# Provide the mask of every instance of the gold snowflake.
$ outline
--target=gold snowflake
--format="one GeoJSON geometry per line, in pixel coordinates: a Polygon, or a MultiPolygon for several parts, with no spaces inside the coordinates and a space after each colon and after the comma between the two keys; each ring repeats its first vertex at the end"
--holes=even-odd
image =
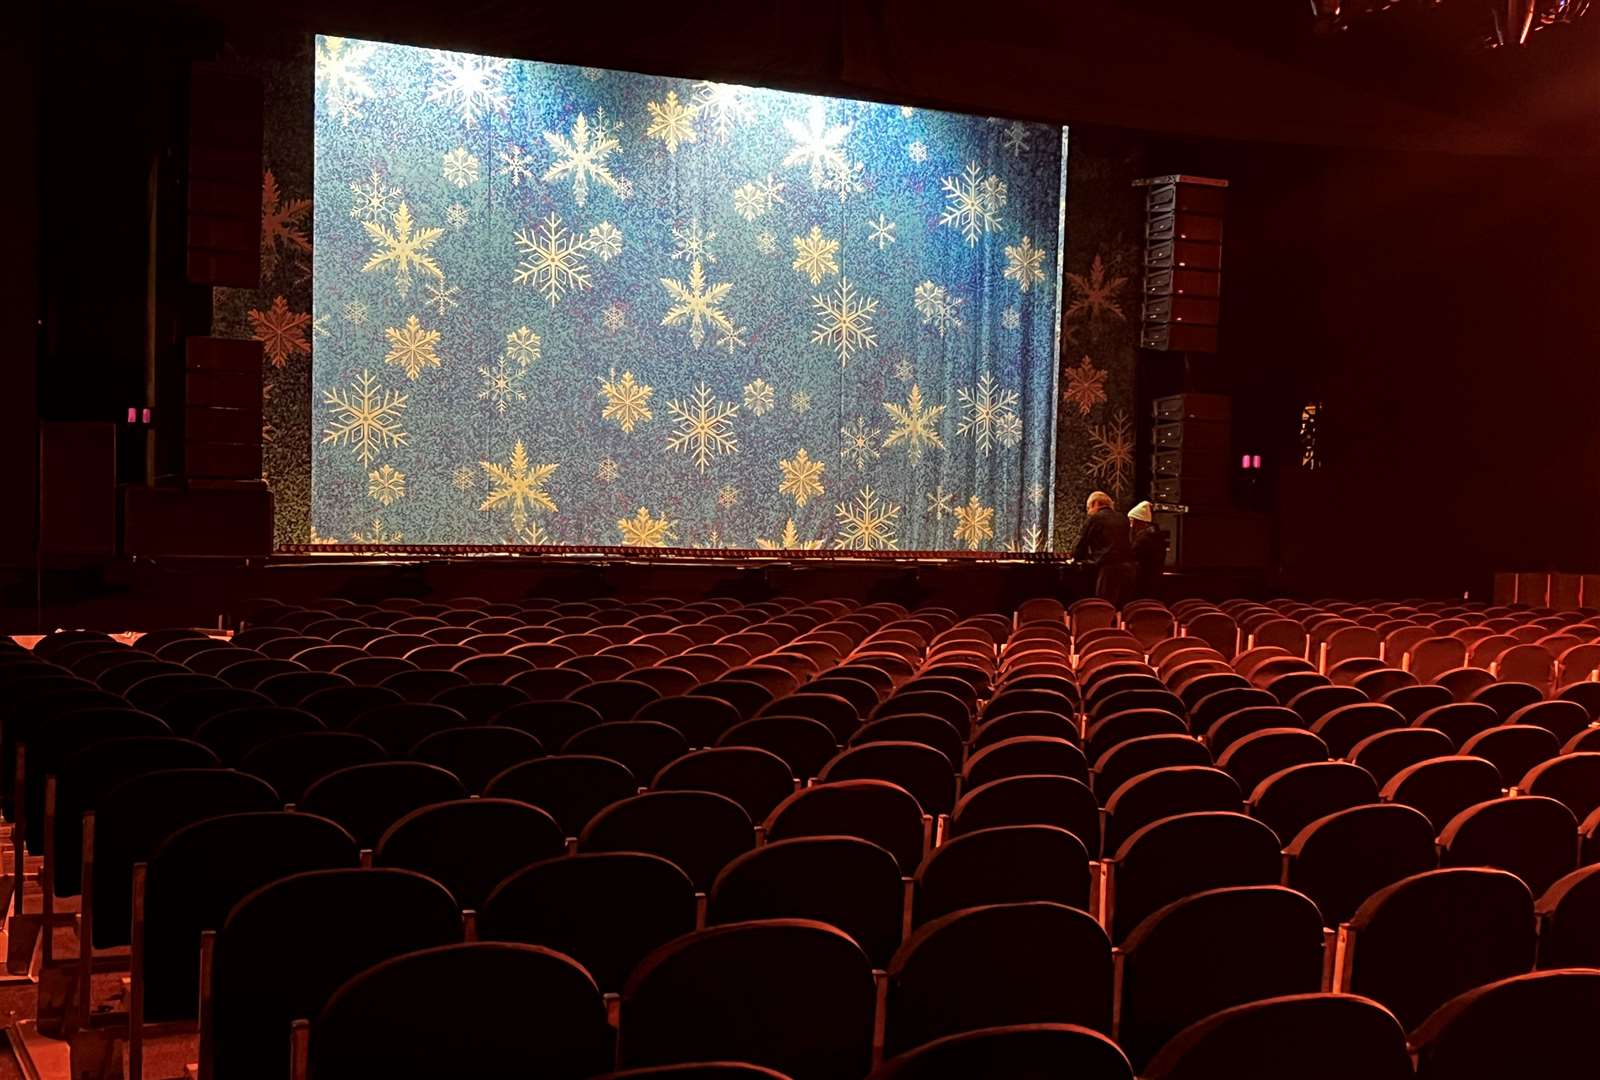
{"type": "Polygon", "coordinates": [[[896,522],[901,510],[900,505],[882,500],[869,486],[858,492],[853,502],[837,504],[835,512],[842,529],[833,542],[834,549],[876,550],[897,548],[896,522]]]}
{"type": "Polygon", "coordinates": [[[1029,236],[1024,236],[1021,245],[1006,245],[1003,250],[1008,263],[1003,273],[1004,279],[1016,281],[1021,292],[1026,294],[1033,284],[1042,283],[1044,279],[1042,264],[1045,253],[1043,249],[1034,246],[1029,236]]]}
{"type": "Polygon", "coordinates": [[[405,482],[406,478],[405,474],[395,469],[391,465],[385,464],[374,471],[369,472],[369,496],[387,507],[406,494],[405,482]]]}
{"type": "Polygon", "coordinates": [[[342,310],[343,316],[354,325],[361,326],[367,321],[368,313],[367,305],[358,300],[353,300],[345,304],[342,310]]]}
{"type": "Polygon", "coordinates": [[[665,547],[667,542],[675,538],[674,530],[676,523],[667,519],[664,515],[659,518],[653,517],[647,508],[641,506],[635,516],[618,520],[617,524],[624,546],[657,547],[665,547]]]}
{"type": "Polygon", "coordinates": [[[459,491],[469,491],[475,487],[475,475],[470,466],[464,465],[456,467],[452,477],[452,485],[459,491]]]}
{"type": "Polygon", "coordinates": [[[412,267],[442,281],[445,274],[429,251],[445,231],[441,227],[419,228],[414,232],[408,204],[402,201],[394,217],[394,228],[392,232],[383,222],[365,221],[362,226],[378,247],[361,268],[364,273],[392,263],[395,269],[395,285],[403,297],[409,291],[412,267]]]}
{"type": "Polygon", "coordinates": [[[880,251],[896,241],[895,232],[897,227],[896,223],[887,219],[881,212],[877,220],[868,222],[869,234],[869,241],[875,243],[880,251]]]}
{"type": "Polygon", "coordinates": [[[613,483],[620,477],[620,464],[608,456],[599,461],[596,475],[598,480],[603,483],[613,483]]]}
{"type": "Polygon", "coordinates": [[[503,417],[512,402],[524,402],[527,398],[518,385],[524,374],[525,368],[512,367],[507,357],[502,356],[491,366],[480,366],[478,370],[484,381],[484,388],[479,395],[480,400],[487,400],[503,417]]]}
{"type": "Polygon", "coordinates": [[[404,540],[403,533],[398,532],[392,533],[387,532],[379,517],[373,517],[370,530],[364,534],[358,530],[351,531],[351,542],[361,544],[379,544],[398,543],[404,540]]]}
{"type": "Polygon", "coordinates": [[[460,188],[464,188],[479,179],[479,159],[462,146],[442,154],[442,172],[444,179],[460,188]]]}
{"type": "Polygon", "coordinates": [[[810,408],[812,399],[810,394],[805,391],[797,391],[790,395],[790,408],[797,413],[802,414],[806,413],[810,408]]]}
{"type": "Polygon", "coordinates": [[[632,371],[625,371],[619,379],[613,367],[609,378],[600,378],[601,392],[608,402],[602,413],[602,420],[616,420],[624,433],[631,433],[638,422],[651,420],[653,415],[647,403],[654,392],[652,387],[636,382],[632,371]]]}
{"type": "Polygon", "coordinates": [[[525,524],[531,509],[539,508],[554,512],[558,507],[545,489],[545,484],[558,466],[554,464],[530,464],[522,440],[515,441],[510,461],[505,465],[485,461],[479,462],[489,482],[489,490],[479,507],[479,511],[490,511],[503,506],[510,506],[513,530],[520,532],[525,524]]]}
{"type": "Polygon", "coordinates": [[[1096,254],[1092,259],[1090,273],[1086,276],[1068,272],[1064,275],[1074,298],[1063,313],[1063,319],[1067,320],[1086,315],[1092,321],[1105,315],[1120,320],[1124,319],[1118,295],[1128,279],[1124,276],[1107,277],[1107,269],[1100,255],[1096,254]]]}
{"type": "Polygon", "coordinates": [[[778,460],[783,479],[778,488],[779,493],[790,495],[794,498],[796,507],[804,507],[811,497],[823,494],[822,475],[825,469],[824,462],[811,459],[806,449],[800,447],[793,458],[778,460]]]}
{"type": "Polygon", "coordinates": [[[525,325],[507,334],[504,355],[507,360],[515,361],[524,370],[541,356],[541,338],[525,325]]]}
{"type": "Polygon", "coordinates": [[[1013,424],[1017,424],[1015,433],[1020,437],[1020,421],[1015,411],[1019,398],[1015,391],[1000,389],[991,373],[983,373],[973,388],[961,388],[958,392],[958,402],[964,414],[957,428],[958,435],[972,434],[978,453],[987,455],[995,438],[999,437],[1004,444],[1012,437],[1013,424]]]}
{"type": "Polygon", "coordinates": [[[1020,538],[1009,540],[1005,543],[1004,548],[1007,552],[1024,553],[1036,553],[1040,551],[1043,540],[1042,531],[1037,525],[1024,530],[1020,538]]]}
{"type": "Polygon", "coordinates": [[[261,216],[261,253],[263,273],[270,275],[280,256],[280,245],[293,252],[310,253],[311,244],[303,228],[297,222],[311,211],[312,204],[310,199],[294,199],[282,202],[274,174],[269,168],[263,172],[261,216]]]}
{"type": "Polygon", "coordinates": [[[838,357],[842,368],[846,366],[854,353],[875,347],[877,339],[872,326],[872,317],[878,306],[878,300],[856,293],[848,279],[842,278],[831,294],[820,294],[813,297],[813,304],[819,318],[811,334],[811,343],[828,345],[838,357]]]}
{"type": "Polygon", "coordinates": [[[351,218],[366,222],[388,221],[395,213],[402,196],[401,189],[386,184],[374,166],[367,182],[352,181],[349,185],[352,195],[351,218]]]}
{"type": "Polygon", "coordinates": [[[774,408],[774,389],[764,379],[758,378],[743,386],[743,405],[754,416],[761,417],[774,408]]]}
{"type": "Polygon", "coordinates": [[[816,550],[822,548],[824,541],[820,539],[801,539],[792,516],[787,521],[779,539],[775,541],[764,538],[757,538],[755,542],[758,548],[768,550],[816,550]]]}
{"type": "Polygon", "coordinates": [[[854,464],[858,471],[865,470],[868,463],[882,456],[878,448],[878,439],[881,433],[879,429],[868,427],[864,417],[859,416],[841,429],[841,458],[844,464],[854,464]]]}
{"type": "Polygon", "coordinates": [[[734,84],[703,81],[697,83],[693,99],[693,106],[698,115],[707,118],[710,131],[722,145],[726,145],[732,132],[738,124],[751,122],[755,116],[754,104],[747,98],[750,89],[734,84]]]}
{"type": "Polygon", "coordinates": [[[532,521],[517,532],[517,542],[529,545],[547,545],[552,543],[551,535],[538,521],[532,521]]]}
{"type": "Polygon", "coordinates": [[[646,137],[662,141],[669,153],[675,153],[680,143],[696,141],[697,135],[693,123],[698,111],[695,106],[680,103],[675,91],[669,90],[663,103],[646,102],[651,119],[646,131],[646,137]]]}
{"type": "Polygon", "coordinates": [[[1114,496],[1121,498],[1130,490],[1133,470],[1134,434],[1131,422],[1126,412],[1118,409],[1108,421],[1089,427],[1088,434],[1091,445],[1091,456],[1085,468],[1091,479],[1104,485],[1114,496]]]}
{"type": "Polygon", "coordinates": [[[662,326],[676,326],[686,321],[690,322],[690,335],[694,348],[698,350],[703,343],[706,333],[704,324],[709,321],[712,325],[726,332],[734,330],[733,323],[719,306],[733,288],[732,283],[724,282],[707,286],[701,261],[697,258],[692,263],[687,285],[675,279],[662,277],[658,280],[676,302],[667,311],[661,322],[662,326]]]}
{"type": "Polygon", "coordinates": [[[953,509],[957,524],[953,534],[953,539],[965,542],[970,550],[978,551],[983,541],[994,536],[993,524],[995,512],[994,508],[982,506],[977,495],[972,495],[966,505],[953,509]]]}
{"type": "Polygon", "coordinates": [[[322,442],[351,446],[356,458],[364,465],[369,465],[379,452],[391,446],[405,446],[410,436],[400,426],[400,415],[406,407],[406,395],[387,390],[367,370],[363,370],[348,392],[337,389],[324,392],[324,404],[333,410],[335,418],[325,430],[322,442]]]}
{"type": "Polygon", "coordinates": [[[706,384],[702,381],[688,401],[672,401],[668,403],[669,412],[678,426],[668,437],[666,449],[688,453],[702,474],[712,458],[724,454],[736,454],[739,448],[730,422],[738,413],[738,405],[717,401],[706,384]]]}
{"type": "Polygon", "coordinates": [[[812,285],[819,285],[824,277],[837,274],[839,270],[835,257],[840,248],[840,241],[823,237],[819,226],[813,224],[807,236],[795,236],[792,241],[796,254],[792,264],[793,268],[809,278],[812,285]]]}
{"type": "Polygon", "coordinates": [[[591,250],[591,243],[588,239],[567,231],[556,213],[552,213],[535,228],[515,230],[515,245],[524,257],[517,264],[514,283],[527,284],[546,297],[553,309],[565,292],[590,288],[592,283],[583,256],[591,250]]]}
{"type": "Polygon", "coordinates": [[[390,343],[390,349],[384,358],[385,362],[400,366],[411,380],[416,380],[424,367],[440,367],[441,359],[434,350],[441,338],[440,331],[423,329],[416,315],[410,315],[404,328],[386,328],[385,334],[390,343]]]}
{"type": "Polygon", "coordinates": [[[739,499],[738,489],[731,484],[726,484],[719,490],[717,499],[718,505],[725,509],[729,509],[736,505],[739,499]]]}
{"type": "Polygon", "coordinates": [[[1085,355],[1077,365],[1065,367],[1066,385],[1062,392],[1062,403],[1076,405],[1081,416],[1086,417],[1096,405],[1107,400],[1105,386],[1108,372],[1095,367],[1089,357],[1085,355]]]}
{"type": "Polygon", "coordinates": [[[311,321],[310,314],[290,312],[285,297],[278,295],[266,311],[251,309],[246,314],[252,326],[254,339],[262,342],[266,357],[274,367],[283,367],[294,353],[310,354],[311,348],[305,332],[311,321]]]}
{"type": "Polygon", "coordinates": [[[547,182],[571,177],[574,203],[580,207],[586,204],[590,179],[621,197],[626,197],[628,189],[626,182],[613,173],[607,158],[622,146],[606,122],[604,108],[597,111],[597,123],[591,128],[584,113],[580,113],[573,123],[570,137],[554,132],[544,131],[544,139],[558,160],[543,173],[542,179],[547,182]]]}
{"type": "Polygon", "coordinates": [[[886,449],[901,443],[905,443],[908,463],[914,466],[920,463],[925,450],[930,447],[942,449],[944,445],[936,426],[946,407],[942,405],[928,407],[924,404],[919,384],[912,384],[905,406],[887,402],[883,403],[895,425],[882,445],[886,449]]]}

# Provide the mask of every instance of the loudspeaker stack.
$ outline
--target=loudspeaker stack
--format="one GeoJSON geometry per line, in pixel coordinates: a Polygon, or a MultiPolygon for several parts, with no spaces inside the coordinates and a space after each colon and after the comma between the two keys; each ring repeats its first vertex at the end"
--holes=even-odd
{"type": "Polygon", "coordinates": [[[1228,181],[1187,175],[1170,175],[1135,181],[1135,186],[1146,188],[1146,218],[1145,275],[1142,309],[1141,347],[1153,350],[1187,352],[1217,352],[1218,345],[1224,197],[1228,181]]]}

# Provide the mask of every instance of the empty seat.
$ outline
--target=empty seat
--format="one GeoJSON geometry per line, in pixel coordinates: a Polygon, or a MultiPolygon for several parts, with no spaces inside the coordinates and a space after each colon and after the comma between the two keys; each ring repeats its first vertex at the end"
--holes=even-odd
{"type": "Polygon", "coordinates": [[[604,992],[620,992],[629,973],[651,950],[694,929],[696,916],[695,888],[684,871],[665,858],[640,852],[578,854],[549,859],[529,866],[509,876],[490,894],[479,913],[478,930],[480,940],[515,941],[549,947],[574,958],[590,972],[604,992]]]}
{"type": "Polygon", "coordinates": [[[1538,796],[1494,799],[1465,809],[1453,818],[1439,834],[1441,866],[1491,866],[1515,873],[1536,896],[1577,866],[1577,820],[1566,806],[1554,799],[1538,796]]]}
{"type": "Polygon", "coordinates": [[[1202,742],[1185,734],[1163,734],[1137,737],[1111,746],[1097,759],[1091,780],[1094,792],[1103,803],[1126,781],[1157,768],[1180,765],[1210,765],[1212,759],[1209,751],[1202,742]]]}
{"type": "Polygon", "coordinates": [[[1541,700],[1545,694],[1538,686],[1519,681],[1498,681],[1482,687],[1471,695],[1470,700],[1478,703],[1485,704],[1494,709],[1503,722],[1507,722],[1517,710],[1541,700]]]}
{"type": "Polygon", "coordinates": [[[1035,710],[1026,710],[1001,715],[985,723],[975,732],[972,744],[973,751],[981,750],[1005,740],[1026,736],[1041,736],[1061,739],[1077,744],[1082,736],[1076,719],[1062,716],[1058,713],[1035,710]]]}
{"type": "Polygon", "coordinates": [[[1247,813],[1269,825],[1286,845],[1307,825],[1337,811],[1377,801],[1379,788],[1373,777],[1365,769],[1347,762],[1321,761],[1291,766],[1264,779],[1255,787],[1247,802],[1247,813]]]}
{"type": "Polygon", "coordinates": [[[1316,734],[1297,727],[1269,727],[1254,732],[1231,744],[1218,758],[1217,766],[1233,776],[1246,797],[1269,776],[1293,765],[1323,761],[1329,758],[1328,748],[1316,734]]]}
{"type": "Polygon", "coordinates": [[[1484,868],[1452,868],[1424,872],[1391,884],[1371,895],[1340,931],[1333,990],[1370,996],[1392,1010],[1406,1028],[1413,1028],[1447,1000],[1467,989],[1533,968],[1536,936],[1532,894],[1521,880],[1506,871],[1484,868]]]}
{"type": "Polygon", "coordinates": [[[665,724],[651,721],[623,721],[604,723],[578,731],[561,746],[561,753],[605,756],[622,763],[637,777],[647,779],[654,776],[669,762],[688,752],[688,742],[678,730],[665,724]]]}
{"type": "Polygon", "coordinates": [[[1424,727],[1441,731],[1449,737],[1456,747],[1460,747],[1474,735],[1500,723],[1498,714],[1487,705],[1474,702],[1459,701],[1426,710],[1412,722],[1412,726],[1424,727]]]}
{"type": "Polygon", "coordinates": [[[660,697],[660,693],[652,687],[636,681],[617,678],[592,683],[579,687],[569,695],[569,699],[593,706],[601,715],[605,722],[627,721],[633,719],[636,713],[646,705],[660,697]]]}
{"type": "Polygon", "coordinates": [[[1006,1024],[1053,1022],[1074,1024],[1109,1033],[1112,1008],[1112,955],[1104,930],[1085,911],[1049,902],[1024,902],[962,909],[922,925],[900,948],[889,967],[885,1009],[884,1053],[891,1056],[946,1035],[1006,1024]]]}
{"type": "Polygon", "coordinates": [[[516,799],[539,807],[550,813],[570,837],[577,836],[591,819],[604,807],[638,793],[638,784],[630,769],[613,759],[591,755],[560,754],[528,761],[510,767],[495,776],[484,790],[484,796],[516,799]]]}
{"type": "Polygon", "coordinates": [[[534,806],[509,799],[471,798],[425,805],[399,819],[385,831],[373,854],[373,864],[414,870],[444,884],[463,908],[477,910],[500,881],[522,867],[566,852],[566,833],[550,814],[534,806]]]}
{"type": "Polygon", "coordinates": [[[345,729],[362,713],[380,706],[399,703],[405,699],[393,690],[375,685],[339,685],[316,691],[305,697],[297,707],[316,716],[331,729],[345,729]]]}
{"type": "Polygon", "coordinates": [[[503,711],[530,699],[521,689],[500,684],[471,683],[446,688],[432,699],[432,703],[453,709],[475,724],[487,724],[503,711]]]}
{"type": "Polygon", "coordinates": [[[1521,794],[1547,796],[1562,802],[1581,821],[1600,806],[1600,752],[1592,751],[1567,752],[1536,765],[1526,773],[1516,785],[1521,794]]]}
{"type": "Polygon", "coordinates": [[[1202,731],[1214,757],[1219,759],[1236,743],[1253,734],[1266,730],[1305,729],[1301,719],[1293,710],[1278,705],[1255,705],[1242,708],[1228,713],[1215,721],[1208,728],[1196,730],[1202,731]]]}
{"type": "Polygon", "coordinates": [[[665,765],[655,776],[651,786],[658,790],[696,790],[716,792],[737,802],[754,822],[764,820],[774,807],[795,790],[794,776],[790,768],[782,759],[767,751],[751,747],[710,747],[691,752],[665,765]]]}
{"type": "Polygon", "coordinates": [[[1130,836],[1152,822],[1181,813],[1215,810],[1238,811],[1243,802],[1240,786],[1228,773],[1208,766],[1183,765],[1160,768],[1143,773],[1122,784],[1106,802],[1100,852],[1113,855],[1130,836]]]}
{"type": "Polygon", "coordinates": [[[1168,903],[1142,920],[1119,948],[1120,1003],[1117,1040],[1139,1071],[1168,1041],[1194,1022],[1228,1007],[1279,996],[1319,991],[1323,969],[1323,925],[1315,905],[1301,893],[1275,885],[1210,889],[1168,903]]]}
{"type": "Polygon", "coordinates": [[[193,734],[195,739],[213,750],[225,765],[236,766],[255,748],[280,737],[324,730],[323,722],[305,710],[283,706],[265,705],[232,709],[207,719],[193,734]]]}
{"type": "Polygon", "coordinates": [[[850,836],[813,836],[773,842],[738,856],[721,871],[707,897],[706,925],[776,918],[805,918],[843,929],[861,947],[876,968],[886,968],[900,942],[904,902],[902,875],[892,854],[875,844],[850,836]]]}
{"type": "Polygon", "coordinates": [[[1396,804],[1373,804],[1342,810],[1312,822],[1286,843],[1284,883],[1310,896],[1331,928],[1347,920],[1370,894],[1398,880],[1437,867],[1433,826],[1419,810],[1396,804]]]}
{"type": "Polygon", "coordinates": [[[244,756],[239,765],[240,770],[266,780],[286,803],[299,803],[309,785],[320,778],[345,767],[382,761],[385,756],[384,749],[371,739],[349,732],[312,731],[303,734],[287,735],[257,745],[244,756]]]}
{"type": "Polygon", "coordinates": [[[1553,732],[1563,743],[1588,727],[1591,722],[1587,710],[1577,702],[1558,700],[1545,700],[1526,705],[1512,713],[1506,721],[1511,724],[1531,724],[1543,727],[1553,732]]]}
{"type": "Polygon", "coordinates": [[[677,729],[683,736],[688,746],[697,748],[715,745],[720,737],[740,721],[739,711],[731,704],[718,698],[693,694],[683,694],[678,696],[664,697],[648,702],[635,715],[634,720],[660,722],[677,729]]]}
{"type": "Polygon", "coordinates": [[[443,705],[408,701],[378,706],[363,713],[346,726],[346,730],[372,738],[394,756],[403,755],[423,739],[440,731],[468,726],[469,720],[459,712],[443,705]]]}
{"type": "Polygon", "coordinates": [[[1050,901],[1087,910],[1089,903],[1089,850],[1081,839],[1058,827],[1042,825],[992,827],[949,839],[929,854],[916,870],[913,906],[913,925],[919,925],[962,908],[1027,901],[1050,901]]]}
{"type": "Polygon", "coordinates": [[[885,781],[867,779],[836,781],[799,790],[774,809],[765,822],[765,830],[769,841],[801,836],[840,835],[854,836],[876,843],[894,855],[904,876],[919,864],[928,841],[928,824],[916,799],[902,787],[885,781]]]}
{"type": "Polygon", "coordinates": [[[408,756],[412,759],[439,766],[455,774],[470,794],[480,794],[494,776],[512,765],[543,756],[545,751],[536,738],[519,729],[498,725],[484,725],[452,728],[429,735],[412,747],[408,756]]]}
{"type": "Polygon", "coordinates": [[[1406,727],[1406,721],[1398,711],[1386,705],[1374,701],[1340,706],[1326,712],[1310,727],[1327,745],[1331,757],[1345,757],[1358,742],[1374,733],[1406,727]]]}
{"type": "Polygon", "coordinates": [[[876,994],[869,962],[856,943],[839,930],[808,920],[784,919],[722,925],[689,934],[654,951],[630,976],[620,1004],[627,1021],[619,1040],[619,1065],[640,1065],[679,1062],[729,1060],[769,1066],[797,1080],[821,1080],[864,1075],[870,1066],[876,994]]]}
{"type": "Polygon", "coordinates": [[[1125,1055],[1110,1039],[1085,1027],[1059,1024],[1032,1024],[996,1027],[947,1036],[885,1061],[868,1080],[946,1080],[953,1077],[983,1077],[987,1080],[1021,1080],[1042,1077],[1070,1077],[1074,1080],[1132,1080],[1133,1074],[1125,1055]]]}
{"type": "Polygon", "coordinates": [[[1413,722],[1427,710],[1452,703],[1453,698],[1448,688],[1435,684],[1400,687],[1382,695],[1381,702],[1397,710],[1405,719],[1408,724],[1413,722]]]}
{"type": "Polygon", "coordinates": [[[833,734],[820,721],[802,716],[765,715],[735,724],[718,739],[717,746],[751,746],[771,752],[786,763],[795,777],[802,781],[808,780],[816,775],[838,749],[833,734]]]}
{"type": "Polygon", "coordinates": [[[1062,827],[1082,839],[1092,848],[1098,825],[1099,808],[1093,794],[1086,784],[1068,777],[1041,775],[1023,775],[990,782],[966,792],[957,803],[950,822],[949,835],[956,836],[980,829],[1004,825],[1044,824],[1062,827]]]}
{"type": "Polygon", "coordinates": [[[1589,865],[1573,871],[1552,884],[1538,899],[1535,910],[1539,923],[1538,966],[1543,969],[1570,967],[1600,967],[1600,865],[1589,865]]]}
{"type": "Polygon", "coordinates": [[[322,777],[308,786],[299,809],[331,818],[346,828],[363,848],[373,848],[387,828],[413,810],[434,803],[464,798],[467,793],[454,775],[436,766],[410,761],[388,761],[346,767],[322,777]]]}
{"type": "Polygon", "coordinates": [[[1409,1080],[1413,1075],[1404,1032],[1392,1012],[1370,999],[1353,995],[1310,993],[1275,997],[1230,1007],[1193,1023],[1169,1040],[1142,1073],[1149,1080],[1276,1080],[1287,1076],[1302,1080],[1409,1080]]]}
{"type": "Polygon", "coordinates": [[[494,719],[495,724],[518,728],[536,737],[548,752],[556,752],[576,732],[601,724],[600,714],[591,707],[577,702],[561,700],[533,700],[507,708],[494,719]]]}
{"type": "Polygon", "coordinates": [[[651,791],[615,802],[598,812],[579,834],[579,851],[640,851],[664,856],[683,869],[699,891],[707,891],[723,867],[755,844],[754,827],[748,815],[732,798],[705,791],[651,791]]]}
{"type": "Polygon", "coordinates": [[[1443,1004],[1412,1036],[1419,1080],[1493,1080],[1504,1077],[1553,1077],[1581,1075],[1593,1053],[1592,1021],[1600,1004],[1600,970],[1552,970],[1515,976],[1470,990],[1443,1004]]]}
{"type": "Polygon", "coordinates": [[[1089,778],[1088,767],[1082,751],[1072,742],[1065,739],[1043,736],[1019,736],[995,742],[971,755],[962,770],[962,786],[967,790],[991,781],[1017,775],[1040,774],[1069,776],[1087,782],[1089,778]]]}
{"type": "Polygon", "coordinates": [[[1155,822],[1134,833],[1107,862],[1104,872],[1114,878],[1106,887],[1115,901],[1109,911],[1102,909],[1101,919],[1108,924],[1113,942],[1122,941],[1142,920],[1166,904],[1190,894],[1225,886],[1277,883],[1282,869],[1278,837],[1264,824],[1235,812],[1199,812],[1175,815],[1155,822]]]}
{"type": "Polygon", "coordinates": [[[962,735],[945,720],[931,714],[906,713],[887,716],[868,722],[851,733],[848,743],[852,747],[867,743],[887,741],[921,743],[940,752],[953,769],[959,767],[964,757],[964,743],[962,735]]]}
{"type": "Polygon", "coordinates": [[[1447,756],[1454,752],[1454,745],[1446,734],[1433,728],[1409,727],[1400,729],[1380,731],[1358,742],[1345,757],[1368,771],[1380,788],[1403,768],[1429,758],[1447,756]]]}
{"type": "Polygon", "coordinates": [[[1503,786],[1515,785],[1533,766],[1558,755],[1561,742],[1554,733],[1538,725],[1506,723],[1480,732],[1469,739],[1461,747],[1461,754],[1477,756],[1493,763],[1499,771],[1503,786]]]}
{"type": "Polygon", "coordinates": [[[1384,801],[1400,803],[1416,808],[1426,816],[1438,832],[1458,813],[1471,805],[1499,797],[1503,790],[1499,772],[1492,763],[1480,757],[1453,754],[1452,756],[1428,759],[1400,770],[1381,789],[1380,796],[1384,801]]]}
{"type": "Polygon", "coordinates": [[[1169,711],[1160,709],[1135,708],[1103,715],[1089,726],[1083,742],[1086,756],[1090,761],[1097,761],[1114,746],[1133,739],[1157,735],[1189,735],[1188,726],[1180,716],[1169,711]]]}

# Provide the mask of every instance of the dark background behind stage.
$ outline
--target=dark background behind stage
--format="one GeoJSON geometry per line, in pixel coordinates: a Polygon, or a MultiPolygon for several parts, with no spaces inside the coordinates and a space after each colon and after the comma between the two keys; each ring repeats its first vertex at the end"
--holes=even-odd
{"type": "MultiPolygon", "coordinates": [[[[54,26],[24,25],[3,45],[12,155],[3,177],[9,244],[0,320],[12,349],[0,404],[9,504],[18,510],[0,545],[3,563],[20,568],[13,593],[30,589],[37,417],[103,419],[119,415],[144,363],[124,315],[142,299],[148,256],[115,193],[145,175],[138,149],[158,146],[174,124],[157,102],[193,58],[227,54],[233,44],[322,29],[559,60],[729,79],[1063,122],[1073,126],[1072,171],[1102,161],[1100,197],[1113,201],[1125,178],[1176,170],[1230,179],[1222,355],[1191,372],[1192,386],[1234,394],[1236,440],[1265,459],[1258,504],[1277,513],[1283,586],[1324,594],[1485,591],[1495,568],[1594,569],[1600,526],[1594,491],[1600,444],[1594,423],[1600,307],[1592,301],[1600,90],[1594,79],[1597,20],[1589,20],[1537,55],[1396,55],[1278,38],[1253,26],[1205,25],[1178,4],[1103,1],[1022,5],[1049,29],[1018,33],[1018,17],[947,19],[944,5],[827,3],[705,7],[688,26],[660,9],[626,8],[595,29],[590,10],[478,3],[467,10],[350,2],[244,10],[213,1],[116,16],[93,5],[54,12],[54,26]],[[1324,470],[1314,476],[1292,469],[1300,405],[1325,401],[1324,470]]],[[[1182,375],[1161,359],[1108,341],[1094,359],[1123,398],[1178,388],[1182,375]]],[[[1119,213],[1138,219],[1136,195],[1122,208],[1070,210],[1067,271],[1083,272],[1098,245],[1115,241],[1119,213]]],[[[1064,438],[1060,469],[1083,468],[1064,438]]],[[[1062,472],[1062,499],[1082,483],[1062,472]]]]}

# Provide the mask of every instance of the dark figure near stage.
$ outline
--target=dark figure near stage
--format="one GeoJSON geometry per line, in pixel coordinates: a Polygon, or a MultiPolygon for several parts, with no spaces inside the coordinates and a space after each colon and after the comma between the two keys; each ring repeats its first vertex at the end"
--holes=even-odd
{"type": "Polygon", "coordinates": [[[1119,606],[1125,601],[1134,585],[1136,572],[1130,541],[1128,523],[1124,516],[1116,511],[1111,496],[1097,490],[1089,496],[1086,505],[1088,515],[1073,554],[1074,560],[1093,569],[1095,576],[1095,595],[1119,606]]]}
{"type": "Polygon", "coordinates": [[[1166,561],[1170,539],[1169,534],[1154,523],[1152,503],[1143,500],[1128,512],[1128,520],[1131,533],[1131,547],[1137,571],[1135,593],[1138,598],[1148,598],[1156,595],[1166,561]]]}

